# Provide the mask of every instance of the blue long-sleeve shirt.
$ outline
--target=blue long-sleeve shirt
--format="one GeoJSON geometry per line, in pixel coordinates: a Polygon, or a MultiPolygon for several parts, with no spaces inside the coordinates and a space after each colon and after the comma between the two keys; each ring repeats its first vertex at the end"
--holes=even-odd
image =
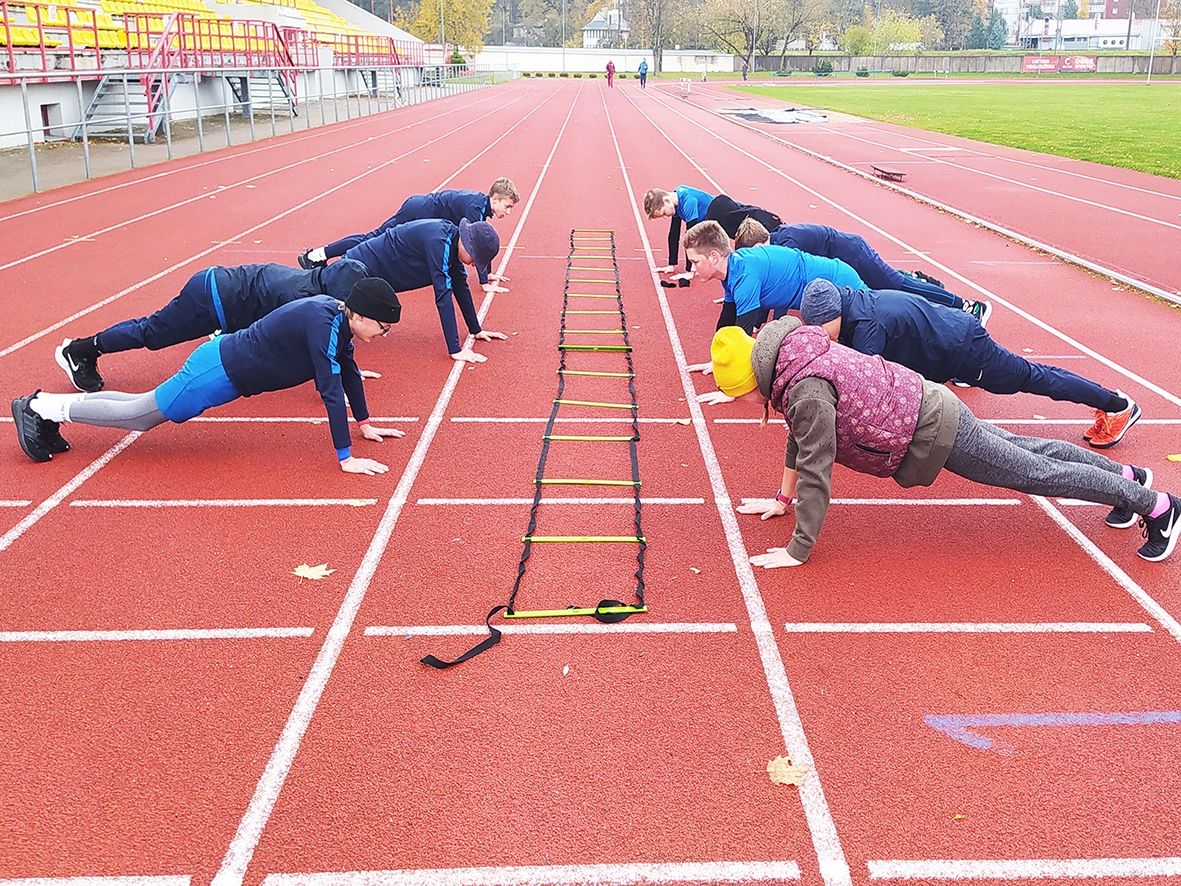
{"type": "Polygon", "coordinates": [[[246,329],[219,337],[219,351],[226,374],[238,393],[245,397],[292,387],[314,380],[327,412],[333,443],[342,462],[352,454],[346,409],[346,398],[356,420],[361,423],[369,418],[360,374],[354,359],[351,331],[343,307],[331,296],[312,296],[283,305],[246,329]]]}
{"type": "Polygon", "coordinates": [[[853,269],[841,261],[813,255],[782,246],[762,245],[733,251],[728,258],[727,275],[723,283],[725,308],[731,303],[739,324],[750,332],[756,321],[756,312],[774,311],[777,317],[799,306],[804,287],[813,279],[825,279],[838,286],[861,290],[866,287],[853,269]]]}
{"type": "Polygon", "coordinates": [[[912,369],[930,381],[941,383],[957,377],[967,356],[973,336],[980,328],[979,321],[972,315],[964,311],[932,303],[919,296],[893,290],[857,290],[841,287],[842,315],[839,342],[865,354],[878,355],[912,369]]]}
{"type": "Polygon", "coordinates": [[[469,332],[474,335],[482,331],[471,296],[464,266],[458,255],[458,226],[449,221],[436,219],[426,219],[399,225],[350,249],[344,258],[359,260],[372,275],[385,279],[398,294],[429,286],[433,288],[437,308],[449,353],[454,354],[461,350],[452,297],[458,304],[469,332]]]}
{"type": "Polygon", "coordinates": [[[331,295],[343,301],[347,298],[355,282],[366,275],[365,267],[356,261],[336,263],[328,268],[306,271],[277,264],[257,264],[209,269],[214,273],[205,272],[204,285],[223,333],[244,329],[281,306],[295,300],[317,295],[331,295]]]}
{"type": "Polygon", "coordinates": [[[682,185],[676,187],[677,205],[674,215],[671,220],[668,241],[670,266],[675,266],[678,260],[682,222],[686,230],[706,220],[708,209],[714,198],[712,195],[698,189],[682,185]]]}

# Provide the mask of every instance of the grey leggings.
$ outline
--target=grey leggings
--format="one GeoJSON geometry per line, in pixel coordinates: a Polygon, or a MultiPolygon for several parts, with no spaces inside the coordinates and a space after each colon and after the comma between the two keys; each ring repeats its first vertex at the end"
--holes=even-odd
{"type": "Polygon", "coordinates": [[[1122,465],[1096,452],[1059,440],[1017,436],[998,427],[981,421],[961,401],[959,424],[953,447],[945,465],[947,470],[972,481],[1034,495],[1072,498],[1119,507],[1143,515],[1150,513],[1156,505],[1156,493],[1122,477],[1122,465]]]}
{"type": "Polygon", "coordinates": [[[69,421],[89,425],[120,428],[125,430],[146,431],[168,420],[157,407],[154,390],[139,395],[114,391],[100,391],[86,394],[82,398],[69,406],[69,421]]]}

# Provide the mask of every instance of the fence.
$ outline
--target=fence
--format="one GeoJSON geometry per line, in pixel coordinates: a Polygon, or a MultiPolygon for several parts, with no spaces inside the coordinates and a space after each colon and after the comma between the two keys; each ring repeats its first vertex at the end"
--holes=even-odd
{"type": "MultiPolygon", "coordinates": [[[[859,69],[871,71],[905,71],[910,73],[951,74],[1021,74],[1024,52],[996,55],[974,54],[955,55],[937,54],[882,56],[854,56],[830,54],[771,56],[755,56],[753,69],[764,72],[788,72],[811,75],[813,65],[822,60],[831,62],[834,74],[853,74],[859,69]]],[[[1148,71],[1150,57],[1146,54],[1102,55],[1088,52],[1083,54],[1097,57],[1096,75],[1113,74],[1145,75],[1148,71]]],[[[1152,75],[1181,74],[1181,56],[1157,56],[1152,62],[1152,75]]]]}

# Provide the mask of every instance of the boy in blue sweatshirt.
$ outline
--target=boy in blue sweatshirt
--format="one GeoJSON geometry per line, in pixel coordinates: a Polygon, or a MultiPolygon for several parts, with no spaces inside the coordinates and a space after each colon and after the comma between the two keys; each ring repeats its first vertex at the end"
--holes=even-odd
{"type": "Polygon", "coordinates": [[[301,271],[279,264],[261,264],[205,269],[194,274],[171,302],[149,316],[123,321],[95,334],[81,338],[65,339],[55,352],[56,361],[79,391],[94,392],[102,389],[104,381],[97,369],[97,358],[103,354],[142,348],[157,350],[212,335],[217,332],[228,333],[244,329],[277,308],[294,300],[317,295],[328,295],[342,301],[348,297],[355,283],[367,275],[364,266],[357,262],[338,262],[329,268],[301,271]]]}
{"type": "Polygon", "coordinates": [[[502,333],[482,330],[469,288],[464,265],[490,265],[499,250],[499,237],[490,223],[461,220],[458,226],[447,220],[430,219],[411,222],[392,228],[378,237],[367,240],[349,249],[344,258],[360,261],[371,275],[385,279],[396,291],[402,293],[431,286],[449,354],[456,361],[483,362],[488,358],[461,345],[454,312],[453,299],[458,304],[470,334],[482,341],[508,338],[502,333]]]}
{"type": "Polygon", "coordinates": [[[217,337],[197,347],[178,373],[151,391],[141,394],[105,392],[64,395],[38,392],[11,402],[20,447],[33,460],[43,462],[71,448],[59,431],[63,421],[144,432],[166,421],[181,423],[219,405],[264,392],[282,390],[313,380],[324,403],[338,463],[345,472],[371,475],[388,471],[388,467],[374,460],[352,456],[346,399],[364,439],[375,441],[404,435],[402,431],[374,427],[369,421],[362,380],[353,355],[353,337],[367,343],[386,334],[400,318],[400,304],[392,288],[382,279],[364,278],[356,283],[343,303],[329,296],[312,296],[283,305],[245,329],[217,337]]]}
{"type": "MultiPolygon", "coordinates": [[[[366,240],[374,238],[399,225],[423,219],[445,219],[458,226],[464,218],[471,223],[507,217],[521,198],[511,179],[502,177],[494,181],[487,194],[469,190],[443,190],[407,198],[396,214],[368,234],[354,234],[322,247],[307,250],[298,256],[300,267],[307,269],[324,266],[328,260],[342,256],[351,248],[366,240]]],[[[491,280],[499,281],[504,278],[491,274],[488,265],[476,265],[481,285],[488,289],[491,280]]]]}
{"type": "Polygon", "coordinates": [[[720,280],[724,291],[723,308],[716,327],[735,325],[750,334],[766,320],[769,310],[777,318],[798,307],[805,287],[811,279],[827,279],[840,286],[864,289],[865,285],[853,269],[841,261],[812,255],[790,248],[767,245],[731,251],[729,237],[718,222],[711,220],[694,227],[685,236],[686,255],[693,264],[695,275],[704,280],[720,280]]]}
{"type": "MultiPolygon", "coordinates": [[[[657,270],[663,273],[670,273],[676,270],[683,223],[686,231],[707,220],[710,207],[715,198],[711,194],[681,184],[671,192],[656,188],[647,191],[642,204],[649,219],[671,218],[668,240],[669,264],[657,270]]],[[[686,258],[686,271],[690,270],[689,262],[686,258]]]]}

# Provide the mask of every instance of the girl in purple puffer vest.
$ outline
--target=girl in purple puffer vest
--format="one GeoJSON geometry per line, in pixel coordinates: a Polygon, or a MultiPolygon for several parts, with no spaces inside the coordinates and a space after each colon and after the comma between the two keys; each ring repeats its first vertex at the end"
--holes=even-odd
{"type": "Polygon", "coordinates": [[[908,368],[832,343],[822,328],[802,326],[797,317],[786,317],[763,326],[756,341],[736,326],[718,329],[711,348],[714,379],[722,393],[764,405],[764,421],[771,407],[785,416],[789,433],[783,478],[774,498],[742,504],[737,511],[766,519],[783,515],[794,500],[796,527],[788,545],[751,558],[752,564],[769,568],[800,565],[807,560],[823,524],[831,495],[832,467],[835,461],[861,473],[893,478],[901,487],[930,486],[943,468],[968,480],[1034,495],[1069,498],[1111,505],[1106,524],[1119,529],[1142,523],[1147,540],[1137,553],[1146,560],[1159,561],[1170,555],[1181,532],[1181,497],[1151,490],[1151,469],[1119,464],[1093,451],[1059,440],[1018,436],[977,419],[949,388],[925,380],[908,368]]]}

